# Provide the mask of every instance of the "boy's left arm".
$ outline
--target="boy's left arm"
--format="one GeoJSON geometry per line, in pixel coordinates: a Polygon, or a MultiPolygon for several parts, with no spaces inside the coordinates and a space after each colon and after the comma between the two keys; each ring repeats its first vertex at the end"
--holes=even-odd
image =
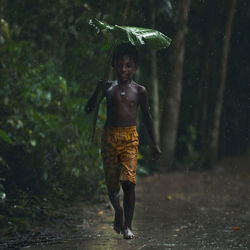
{"type": "Polygon", "coordinates": [[[148,101],[148,93],[146,89],[143,86],[140,92],[140,104],[144,121],[148,131],[150,137],[152,142],[152,149],[153,159],[158,160],[161,154],[161,151],[156,140],[155,132],[153,122],[152,117],[150,113],[150,107],[148,101]]]}

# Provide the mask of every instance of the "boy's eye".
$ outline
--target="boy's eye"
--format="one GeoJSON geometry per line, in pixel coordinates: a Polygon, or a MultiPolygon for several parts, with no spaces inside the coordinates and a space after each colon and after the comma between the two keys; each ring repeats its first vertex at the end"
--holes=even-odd
{"type": "Polygon", "coordinates": [[[128,68],[131,68],[132,67],[132,63],[124,63],[126,64],[121,63],[117,63],[117,67],[119,68],[123,68],[124,66],[128,68]]]}

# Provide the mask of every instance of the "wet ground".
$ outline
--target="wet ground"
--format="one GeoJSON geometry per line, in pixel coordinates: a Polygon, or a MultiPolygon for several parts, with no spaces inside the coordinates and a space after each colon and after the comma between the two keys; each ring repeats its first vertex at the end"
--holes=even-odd
{"type": "Polygon", "coordinates": [[[87,249],[91,250],[122,249],[224,249],[250,249],[250,158],[238,159],[226,159],[222,164],[210,171],[200,172],[173,172],[162,175],[156,175],[138,179],[136,192],[137,198],[133,227],[137,238],[133,240],[124,240],[121,235],[116,235],[112,228],[113,220],[113,212],[108,202],[100,205],[87,204],[79,201],[70,207],[57,211],[52,218],[45,220],[41,224],[36,224],[27,235],[22,235],[18,238],[0,240],[0,249],[71,249],[87,249]]]}

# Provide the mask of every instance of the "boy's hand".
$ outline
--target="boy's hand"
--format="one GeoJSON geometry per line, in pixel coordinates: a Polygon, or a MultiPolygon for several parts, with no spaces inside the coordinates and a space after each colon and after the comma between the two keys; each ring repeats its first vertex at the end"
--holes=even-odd
{"type": "Polygon", "coordinates": [[[153,146],[152,151],[153,160],[158,160],[160,157],[162,153],[158,145],[154,145],[156,146],[153,146]]]}

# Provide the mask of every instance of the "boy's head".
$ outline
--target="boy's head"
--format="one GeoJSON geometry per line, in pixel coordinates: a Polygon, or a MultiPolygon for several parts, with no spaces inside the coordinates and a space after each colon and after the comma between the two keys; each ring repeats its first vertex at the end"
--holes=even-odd
{"type": "Polygon", "coordinates": [[[136,50],[135,47],[130,44],[121,44],[116,47],[116,48],[113,54],[112,63],[113,68],[116,73],[118,80],[119,83],[127,83],[131,82],[133,76],[137,68],[138,60],[138,55],[136,50]]]}
{"type": "Polygon", "coordinates": [[[124,58],[122,57],[127,56],[131,58],[132,58],[136,66],[138,65],[138,53],[135,47],[129,43],[123,43],[118,45],[117,46],[113,52],[112,61],[112,67],[116,66],[115,65],[115,62],[120,58],[124,58]]]}

